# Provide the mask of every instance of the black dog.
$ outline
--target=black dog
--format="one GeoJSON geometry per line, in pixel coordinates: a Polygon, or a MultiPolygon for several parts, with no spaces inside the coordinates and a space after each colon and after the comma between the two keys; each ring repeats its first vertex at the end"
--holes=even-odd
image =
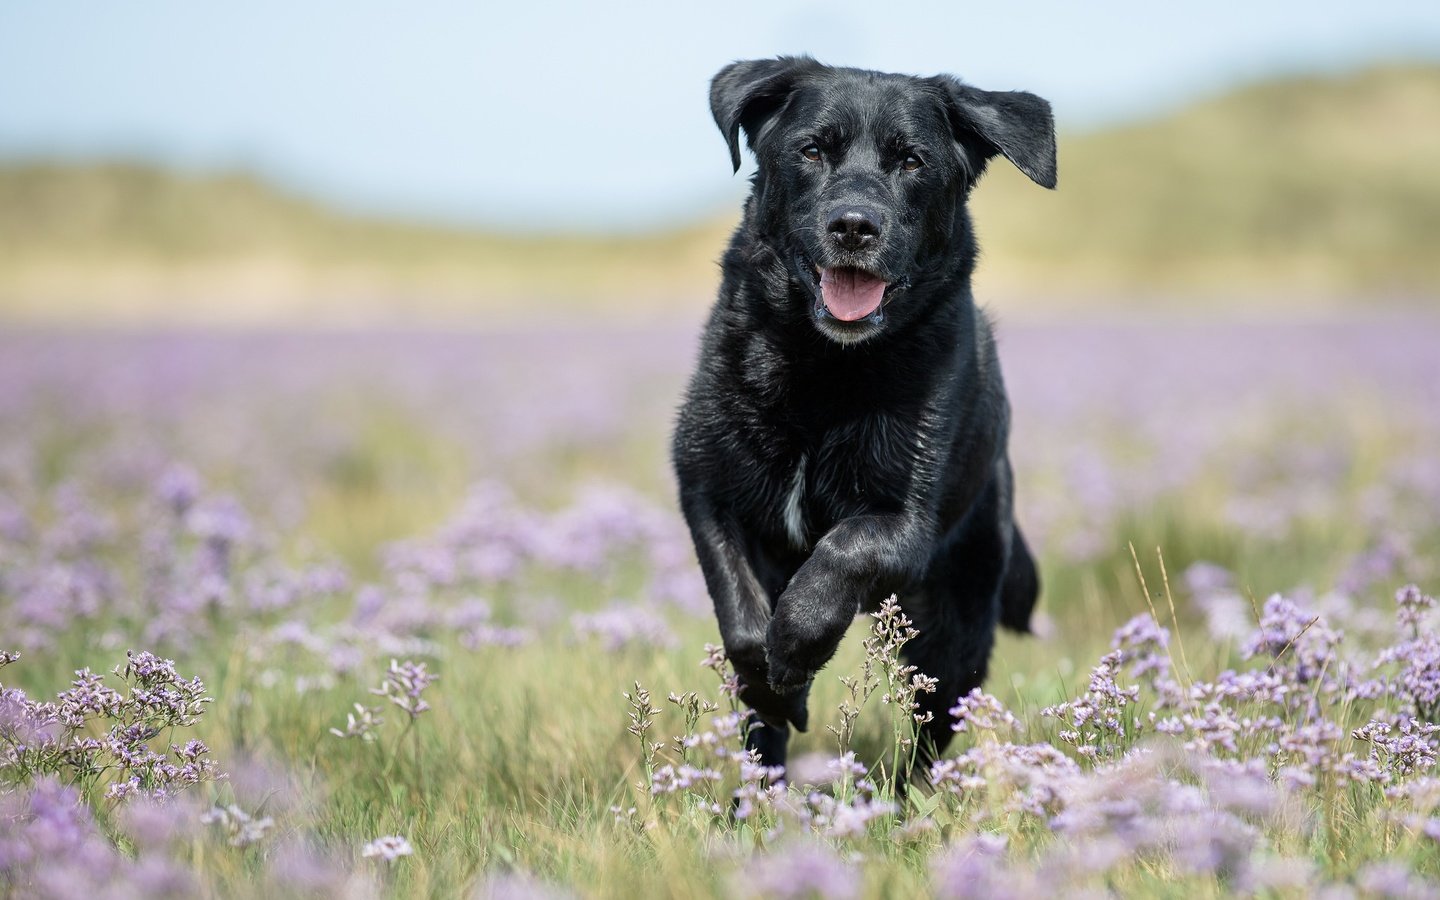
{"type": "Polygon", "coordinates": [[[729,656],[743,681],[742,699],[754,710],[748,742],[769,765],[783,765],[790,724],[806,730],[808,684],[833,654],[854,617],[894,592],[921,633],[906,650],[910,662],[939,681],[938,692],[920,697],[933,718],[921,743],[925,757],[942,751],[952,734],[949,708],[984,678],[997,623],[1025,632],[1038,592],[1037,570],[1012,517],[1012,476],[1007,454],[1009,410],[989,324],[974,306],[969,285],[977,250],[965,202],[990,157],[1001,153],[1037,183],[1053,188],[1056,178],[1054,125],[1048,102],[1030,93],[981,91],[949,77],[920,78],[821,65],[810,58],[783,58],[732,63],[712,80],[711,108],[738,171],[742,128],[759,164],[742,220],[723,259],[723,280],[672,445],[681,499],[729,656]]]}

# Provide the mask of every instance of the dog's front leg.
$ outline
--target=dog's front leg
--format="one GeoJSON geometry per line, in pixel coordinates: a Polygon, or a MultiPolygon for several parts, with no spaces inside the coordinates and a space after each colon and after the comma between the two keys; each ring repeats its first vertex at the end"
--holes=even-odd
{"type": "Polygon", "coordinates": [[[693,536],[698,558],[715,610],[727,656],[741,681],[741,699],[756,711],[764,723],[783,732],[787,721],[803,732],[808,726],[808,707],[803,693],[783,696],[770,689],[766,666],[767,630],[771,615],[771,598],[762,586],[735,530],[727,525],[708,502],[693,495],[682,499],[682,507],[693,536]]]}
{"type": "Polygon", "coordinates": [[[768,625],[766,658],[770,685],[777,693],[790,693],[802,688],[834,654],[851,622],[863,606],[899,589],[922,576],[934,534],[922,517],[909,514],[857,516],[841,521],[817,543],[810,558],[797,571],[781,595],[768,625]]]}

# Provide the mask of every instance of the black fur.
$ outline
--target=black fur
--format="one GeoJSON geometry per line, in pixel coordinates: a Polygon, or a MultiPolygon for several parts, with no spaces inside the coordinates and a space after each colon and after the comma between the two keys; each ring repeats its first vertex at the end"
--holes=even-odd
{"type": "Polygon", "coordinates": [[[940,682],[939,692],[921,697],[934,719],[926,728],[925,754],[939,753],[951,737],[950,707],[984,678],[997,624],[1026,631],[1039,586],[1035,565],[1013,521],[1011,470],[1007,454],[1009,411],[989,323],[974,305],[969,287],[977,249],[964,202],[991,157],[1001,153],[1042,186],[1056,184],[1055,142],[1049,104],[1030,93],[981,91],[949,77],[922,78],[824,66],[810,58],[782,58],[732,63],[712,80],[711,109],[738,169],[741,130],[759,161],[751,195],[723,261],[723,280],[675,434],[673,452],[681,499],[728,653],[743,681],[742,699],[754,710],[749,742],[771,766],[783,764],[790,725],[807,729],[806,697],[812,677],[830,659],[853,618],[895,592],[921,633],[906,651],[911,662],[940,682]],[[841,321],[822,300],[821,269],[861,270],[887,282],[881,306],[858,321],[841,321]]]}

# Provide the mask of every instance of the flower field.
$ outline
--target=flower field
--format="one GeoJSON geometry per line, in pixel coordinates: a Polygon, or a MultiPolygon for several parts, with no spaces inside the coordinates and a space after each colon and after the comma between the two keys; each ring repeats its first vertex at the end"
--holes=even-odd
{"type": "Polygon", "coordinates": [[[793,741],[790,772],[763,771],[741,752],[743,719],[667,470],[668,429],[695,349],[694,329],[677,327],[489,333],[0,332],[0,897],[336,896],[643,897],[1440,896],[1440,410],[1440,319],[1418,317],[1301,323],[1000,324],[1001,353],[1014,410],[1018,517],[1040,559],[1044,584],[1036,636],[1001,636],[985,689],[958,701],[950,752],[904,793],[894,779],[911,749],[913,697],[928,686],[897,654],[914,633],[896,605],[859,621],[811,694],[811,731],[793,741]]]}

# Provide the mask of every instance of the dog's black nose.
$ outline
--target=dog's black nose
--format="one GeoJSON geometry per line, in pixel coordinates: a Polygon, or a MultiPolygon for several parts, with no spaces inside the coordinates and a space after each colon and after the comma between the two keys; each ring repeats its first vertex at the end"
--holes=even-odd
{"type": "Polygon", "coordinates": [[[847,206],[836,209],[826,227],[833,239],[843,248],[850,251],[857,251],[873,243],[880,233],[880,223],[878,214],[871,209],[853,206],[847,206]]]}

